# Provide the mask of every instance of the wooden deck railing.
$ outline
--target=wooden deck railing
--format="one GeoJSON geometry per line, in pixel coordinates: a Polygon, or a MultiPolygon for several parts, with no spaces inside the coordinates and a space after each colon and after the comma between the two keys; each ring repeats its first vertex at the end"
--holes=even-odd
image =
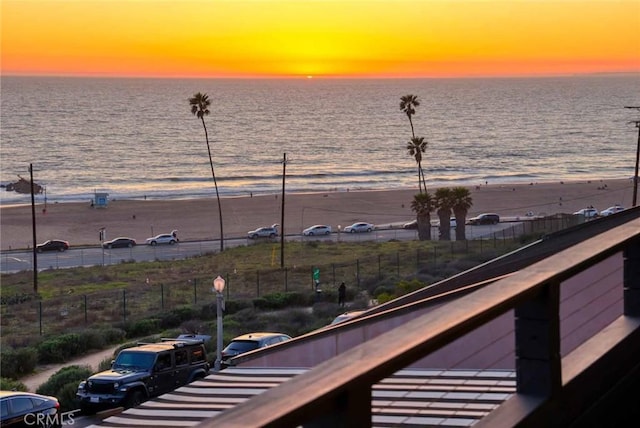
{"type": "Polygon", "coordinates": [[[282,384],[203,422],[199,427],[368,427],[372,424],[371,409],[372,385],[510,310],[515,310],[517,395],[476,425],[493,427],[534,426],[542,422],[547,426],[559,426],[579,414],[597,399],[597,388],[586,388],[590,379],[597,378],[600,387],[612,385],[636,364],[640,349],[640,218],[636,218],[521,270],[512,275],[465,296],[347,351],[282,384]],[[562,282],[622,251],[624,258],[624,315],[565,358],[560,357],[559,295],[562,282]],[[558,407],[567,404],[574,405],[558,416],[558,407]],[[554,423],[547,425],[551,415],[555,416],[554,423]]]}

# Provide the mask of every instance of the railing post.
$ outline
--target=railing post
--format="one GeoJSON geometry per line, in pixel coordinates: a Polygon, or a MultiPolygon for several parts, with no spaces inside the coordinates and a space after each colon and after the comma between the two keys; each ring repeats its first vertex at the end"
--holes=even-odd
{"type": "Polygon", "coordinates": [[[372,426],[372,399],[371,388],[360,387],[362,388],[353,388],[343,392],[332,401],[331,406],[323,413],[321,417],[303,424],[303,428],[322,428],[326,427],[339,428],[343,428],[360,427],[364,428],[372,426]]]}
{"type": "Polygon", "coordinates": [[[561,388],[560,324],[559,319],[559,283],[549,283],[539,289],[538,293],[522,304],[515,308],[516,374],[518,393],[547,397],[552,395],[561,388]]]}
{"type": "Polygon", "coordinates": [[[629,316],[640,316],[640,239],[635,239],[628,243],[623,252],[623,281],[624,315],[629,316]]]}

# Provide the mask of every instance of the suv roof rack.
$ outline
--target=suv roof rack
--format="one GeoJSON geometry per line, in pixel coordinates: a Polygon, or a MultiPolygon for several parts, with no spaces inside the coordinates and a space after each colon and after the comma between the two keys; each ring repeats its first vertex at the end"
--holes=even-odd
{"type": "Polygon", "coordinates": [[[160,338],[161,342],[159,343],[168,342],[174,342],[173,345],[175,347],[181,347],[185,345],[186,344],[200,344],[204,343],[204,340],[200,339],[172,338],[160,338]]]}

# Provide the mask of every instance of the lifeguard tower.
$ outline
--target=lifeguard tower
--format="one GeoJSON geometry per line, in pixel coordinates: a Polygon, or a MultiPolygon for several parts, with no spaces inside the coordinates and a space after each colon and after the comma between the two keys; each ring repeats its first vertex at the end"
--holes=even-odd
{"type": "Polygon", "coordinates": [[[92,206],[98,208],[106,208],[108,204],[108,195],[110,194],[103,192],[94,192],[94,198],[92,202],[92,206]]]}

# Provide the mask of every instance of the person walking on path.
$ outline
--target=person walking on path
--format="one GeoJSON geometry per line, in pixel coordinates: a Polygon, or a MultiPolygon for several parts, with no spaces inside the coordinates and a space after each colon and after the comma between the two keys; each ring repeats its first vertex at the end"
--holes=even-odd
{"type": "Polygon", "coordinates": [[[344,282],[342,282],[339,287],[338,290],[338,304],[342,307],[344,307],[345,303],[346,293],[346,287],[344,282]]]}

